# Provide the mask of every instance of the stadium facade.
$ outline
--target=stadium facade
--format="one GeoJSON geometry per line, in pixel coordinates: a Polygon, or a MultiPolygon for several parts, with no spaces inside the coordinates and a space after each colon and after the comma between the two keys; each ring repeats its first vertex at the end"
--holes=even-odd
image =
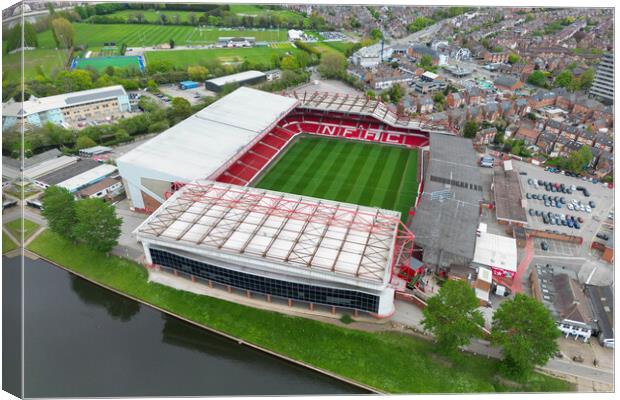
{"type": "Polygon", "coordinates": [[[402,223],[399,212],[254,188],[252,184],[290,143],[300,134],[332,136],[359,141],[385,143],[412,148],[427,147],[431,128],[409,118],[395,115],[382,103],[365,97],[322,93],[282,96],[242,87],[119,158],[117,164],[133,209],[152,214],[134,233],[144,247],[145,261],[150,268],[167,270],[215,286],[262,296],[269,302],[276,298],[318,306],[348,309],[381,317],[392,315],[395,290],[403,289],[406,282],[399,278],[401,269],[409,266],[414,236],[402,223]]]}

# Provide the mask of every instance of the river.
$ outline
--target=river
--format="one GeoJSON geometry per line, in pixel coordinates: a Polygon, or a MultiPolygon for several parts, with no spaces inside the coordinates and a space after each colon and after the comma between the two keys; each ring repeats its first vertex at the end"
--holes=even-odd
{"type": "MultiPolygon", "coordinates": [[[[348,394],[365,393],[360,389],[218,336],[102,288],[41,260],[34,261],[26,258],[25,267],[24,349],[25,397],[193,396],[348,394]]],[[[9,366],[19,362],[19,315],[16,311],[19,297],[19,258],[3,258],[4,319],[5,335],[3,364],[9,366]]],[[[5,387],[15,393],[19,386],[18,368],[5,369],[4,376],[5,387]]]]}

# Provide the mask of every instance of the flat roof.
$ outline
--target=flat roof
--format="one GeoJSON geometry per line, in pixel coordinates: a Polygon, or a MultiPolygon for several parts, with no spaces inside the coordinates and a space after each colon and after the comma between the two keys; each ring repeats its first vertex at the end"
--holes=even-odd
{"type": "Polygon", "coordinates": [[[98,166],[68,179],[57,184],[57,186],[65,188],[71,192],[73,192],[89,184],[113,173],[117,170],[117,166],[110,164],[102,164],[98,166]]]}
{"type": "Polygon", "coordinates": [[[59,108],[108,99],[127,95],[122,85],[115,85],[106,87],[68,93],[39,98],[33,96],[28,100],[22,103],[18,102],[3,103],[3,116],[24,116],[49,110],[59,108]]]}
{"type": "Polygon", "coordinates": [[[100,163],[91,159],[77,159],[69,165],[37,178],[35,179],[48,185],[55,185],[79,175],[100,165],[100,163]]]}
{"type": "Polygon", "coordinates": [[[192,253],[231,260],[232,255],[239,261],[263,266],[272,271],[372,288],[384,287],[390,279],[393,253],[400,219],[400,212],[331,201],[261,189],[200,180],[182,187],[134,231],[138,240],[175,248],[192,253]]]}
{"type": "Polygon", "coordinates": [[[424,189],[412,223],[413,231],[416,235],[415,242],[424,248],[423,261],[435,265],[448,266],[452,264],[467,265],[473,259],[476,235],[479,224],[480,201],[483,197],[481,176],[477,163],[477,156],[473,148],[471,140],[460,137],[441,134],[430,134],[430,154],[425,153],[428,160],[424,174],[424,189]]]}
{"type": "Polygon", "coordinates": [[[234,83],[241,82],[252,79],[267,76],[263,72],[254,70],[246,71],[230,75],[220,77],[207,80],[206,82],[208,82],[218,86],[223,86],[230,83],[234,83]]]}
{"type": "Polygon", "coordinates": [[[108,177],[79,191],[79,194],[83,196],[89,196],[109,187],[121,182],[119,178],[114,178],[108,177]]]}
{"type": "Polygon", "coordinates": [[[249,88],[241,87],[233,92],[120,157],[116,161],[122,175],[127,168],[136,167],[158,172],[171,178],[189,181],[199,178],[207,178],[215,172],[259,136],[269,129],[298,104],[294,99],[249,88]]]}
{"type": "MultiPolygon", "coordinates": [[[[522,204],[522,195],[519,180],[519,176],[516,170],[512,169],[507,169],[500,166],[493,167],[493,190],[495,202],[497,219],[512,221],[527,224],[527,218],[525,209],[522,204]]],[[[512,167],[512,163],[509,165],[512,167]]]]}
{"type": "Polygon", "coordinates": [[[86,148],[80,150],[80,153],[85,153],[95,155],[114,151],[111,147],[103,146],[98,145],[100,146],[97,146],[86,148]]]}
{"type": "Polygon", "coordinates": [[[493,234],[486,232],[479,232],[476,240],[476,244],[473,261],[475,263],[512,272],[516,272],[517,268],[517,254],[516,239],[508,237],[493,234]]]}
{"type": "Polygon", "coordinates": [[[47,175],[76,163],[79,159],[79,157],[73,156],[62,156],[56,158],[50,159],[29,168],[24,171],[24,177],[32,179],[36,179],[41,177],[47,175]]]}

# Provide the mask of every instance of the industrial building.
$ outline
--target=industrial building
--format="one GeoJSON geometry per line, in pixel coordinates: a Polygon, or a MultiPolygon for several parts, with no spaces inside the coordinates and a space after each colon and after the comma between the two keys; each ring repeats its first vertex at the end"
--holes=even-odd
{"type": "Polygon", "coordinates": [[[250,85],[266,81],[267,77],[266,74],[260,71],[251,70],[211,79],[205,81],[205,89],[215,92],[221,92],[225,86],[230,84],[243,86],[244,85],[250,85]]]}
{"type": "Polygon", "coordinates": [[[499,223],[515,226],[527,226],[527,217],[517,171],[513,168],[512,161],[508,160],[503,162],[501,166],[494,167],[492,188],[493,192],[496,212],[496,218],[499,223]]]}
{"type": "Polygon", "coordinates": [[[119,117],[122,113],[131,111],[129,97],[121,85],[106,87],[39,98],[32,96],[25,102],[16,102],[12,100],[3,104],[2,116],[3,120],[3,129],[18,128],[23,124],[25,129],[40,127],[47,122],[68,127],[82,120],[93,120],[119,117]]]}
{"type": "Polygon", "coordinates": [[[289,306],[300,301],[312,310],[316,307],[325,307],[335,313],[337,308],[368,313],[377,317],[389,317],[394,311],[394,288],[391,284],[393,267],[403,260],[408,263],[410,259],[401,250],[400,213],[392,211],[204,180],[198,180],[179,189],[156,211],[133,232],[143,246],[147,264],[151,268],[164,269],[198,280],[212,288],[240,291],[249,297],[262,296],[268,303],[277,299],[288,301],[289,306]]]}
{"type": "Polygon", "coordinates": [[[117,170],[116,166],[109,164],[102,164],[94,160],[75,157],[64,156],[49,161],[55,161],[55,164],[49,163],[41,164],[38,169],[26,177],[36,185],[44,189],[54,185],[65,188],[71,193],[75,193],[113,175],[117,170]]]}
{"type": "Polygon", "coordinates": [[[425,155],[424,185],[411,227],[416,235],[414,255],[428,265],[446,271],[452,266],[469,267],[474,257],[475,242],[480,218],[480,203],[483,197],[481,176],[476,163],[477,157],[470,139],[436,133],[430,133],[430,150],[425,155]]]}

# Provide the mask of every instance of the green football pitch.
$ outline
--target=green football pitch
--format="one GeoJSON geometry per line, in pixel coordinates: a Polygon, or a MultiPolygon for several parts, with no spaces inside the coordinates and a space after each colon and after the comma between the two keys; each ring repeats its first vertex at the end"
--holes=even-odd
{"type": "Polygon", "coordinates": [[[403,222],[407,219],[408,213],[415,200],[418,186],[417,177],[417,150],[379,144],[320,137],[301,136],[272,166],[255,186],[261,188],[356,204],[400,211],[403,222]]]}

